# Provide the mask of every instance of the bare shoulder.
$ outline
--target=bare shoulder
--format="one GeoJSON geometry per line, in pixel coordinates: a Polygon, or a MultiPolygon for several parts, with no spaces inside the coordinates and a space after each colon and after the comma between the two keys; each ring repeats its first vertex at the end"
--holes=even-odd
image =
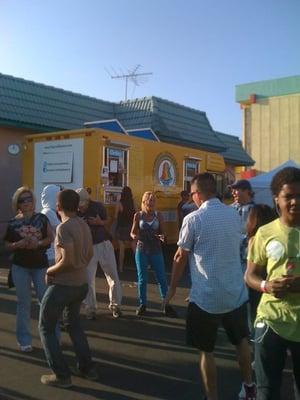
{"type": "Polygon", "coordinates": [[[139,222],[141,218],[141,213],[139,210],[137,213],[136,211],[133,218],[133,222],[135,223],[139,223],[139,222]]]}

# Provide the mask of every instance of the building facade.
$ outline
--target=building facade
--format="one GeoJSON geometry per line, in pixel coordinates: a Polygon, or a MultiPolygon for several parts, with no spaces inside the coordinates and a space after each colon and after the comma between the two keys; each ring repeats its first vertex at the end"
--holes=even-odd
{"type": "Polygon", "coordinates": [[[12,215],[11,199],[14,192],[21,184],[21,161],[23,156],[24,136],[28,134],[78,129],[82,128],[85,122],[117,119],[126,130],[142,129],[150,129],[158,136],[160,141],[219,153],[223,156],[232,180],[235,166],[253,165],[254,162],[243,149],[241,143],[237,137],[220,133],[214,131],[207,117],[205,112],[188,107],[163,99],[154,96],[117,103],[113,103],[42,84],[6,75],[0,73],[0,163],[1,167],[0,184],[2,188],[0,214],[0,236],[1,238],[8,220],[12,215]]]}
{"type": "Polygon", "coordinates": [[[267,172],[279,165],[289,160],[293,160],[300,164],[300,76],[294,76],[278,79],[249,83],[236,86],[236,101],[240,103],[243,114],[243,142],[245,150],[255,162],[254,168],[259,172],[267,172]]]}

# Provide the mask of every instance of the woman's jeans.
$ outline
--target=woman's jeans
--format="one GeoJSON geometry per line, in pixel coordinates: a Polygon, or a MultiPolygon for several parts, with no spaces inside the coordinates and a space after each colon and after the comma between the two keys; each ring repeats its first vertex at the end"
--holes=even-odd
{"type": "Polygon", "coordinates": [[[16,333],[18,344],[22,346],[32,345],[31,324],[31,308],[32,294],[31,285],[32,281],[39,303],[41,301],[46,290],[45,278],[46,270],[48,268],[36,269],[25,268],[14,264],[12,266],[12,276],[14,284],[16,288],[17,303],[16,326],[16,333]]]}
{"type": "Polygon", "coordinates": [[[136,249],[135,256],[136,265],[137,269],[138,283],[138,290],[139,304],[146,305],[147,299],[147,289],[148,273],[147,268],[150,264],[155,273],[156,280],[157,280],[161,297],[163,300],[166,296],[168,288],[166,278],[164,260],[162,252],[155,254],[147,254],[140,250],[141,249],[136,249]]]}
{"type": "Polygon", "coordinates": [[[64,323],[69,334],[78,360],[78,367],[83,372],[87,372],[91,369],[92,365],[90,350],[86,336],[80,324],[80,307],[88,291],[88,284],[84,284],[80,286],[72,286],[53,284],[48,287],[42,301],[40,310],[39,329],[42,343],[47,361],[50,367],[59,378],[67,378],[71,376],[70,371],[62,353],[56,333],[56,325],[63,311],[64,323]]]}
{"type": "Polygon", "coordinates": [[[280,392],[281,390],[282,375],[287,354],[287,349],[289,349],[292,357],[295,382],[299,392],[300,392],[300,342],[293,342],[285,339],[276,334],[266,323],[264,326],[255,328],[255,369],[257,384],[257,400],[280,400],[281,398],[280,392]]]}

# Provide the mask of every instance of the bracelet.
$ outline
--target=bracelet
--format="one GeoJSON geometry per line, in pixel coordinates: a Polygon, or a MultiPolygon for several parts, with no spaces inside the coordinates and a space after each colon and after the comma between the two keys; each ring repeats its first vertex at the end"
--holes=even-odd
{"type": "Polygon", "coordinates": [[[266,280],[262,280],[260,284],[260,286],[261,292],[265,293],[269,293],[268,292],[266,288],[267,281],[266,280]]]}

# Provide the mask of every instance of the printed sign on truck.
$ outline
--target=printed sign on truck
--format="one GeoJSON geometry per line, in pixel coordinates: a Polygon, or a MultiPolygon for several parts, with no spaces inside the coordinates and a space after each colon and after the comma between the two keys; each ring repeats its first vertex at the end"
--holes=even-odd
{"type": "Polygon", "coordinates": [[[46,141],[42,141],[34,143],[34,190],[37,202],[37,210],[41,210],[41,205],[40,198],[43,187],[49,184],[58,184],[66,188],[76,189],[83,186],[83,153],[84,143],[82,138],[78,138],[74,139],[56,140],[46,141]]]}
{"type": "Polygon", "coordinates": [[[73,157],[73,152],[60,152],[58,153],[44,153],[42,168],[42,183],[68,183],[72,182],[73,157]]]}

